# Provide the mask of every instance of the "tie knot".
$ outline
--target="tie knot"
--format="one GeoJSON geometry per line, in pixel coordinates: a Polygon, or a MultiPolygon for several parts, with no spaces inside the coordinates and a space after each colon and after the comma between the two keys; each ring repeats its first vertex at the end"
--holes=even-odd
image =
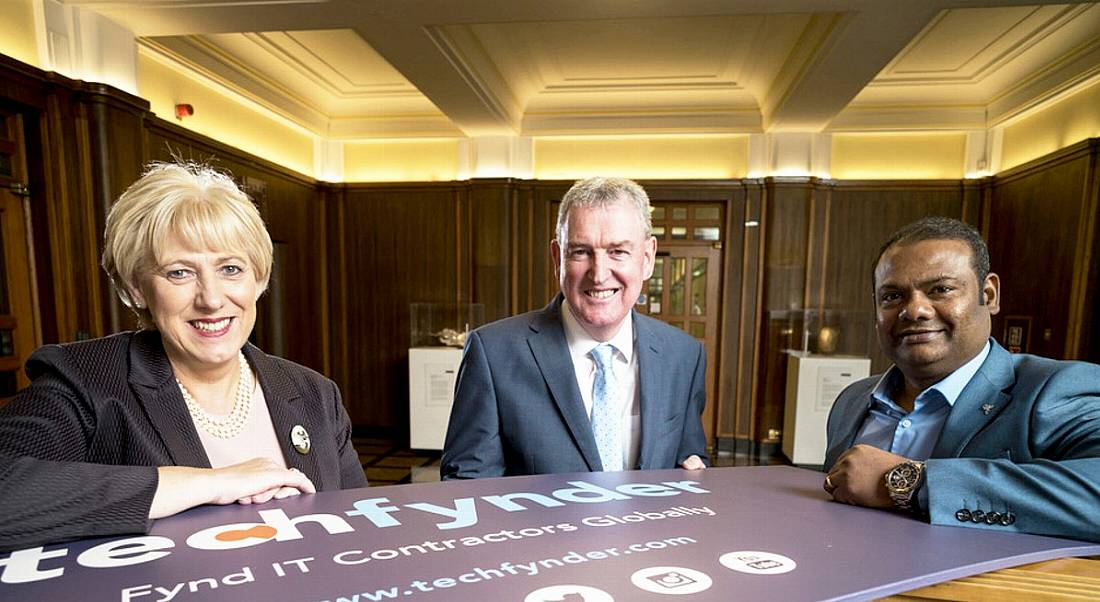
{"type": "Polygon", "coordinates": [[[607,370],[611,366],[615,347],[609,344],[605,343],[599,345],[592,349],[591,354],[599,369],[602,370],[607,370]]]}

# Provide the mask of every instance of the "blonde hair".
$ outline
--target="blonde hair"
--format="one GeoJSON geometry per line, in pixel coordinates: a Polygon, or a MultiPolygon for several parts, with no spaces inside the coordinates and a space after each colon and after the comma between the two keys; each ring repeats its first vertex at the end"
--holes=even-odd
{"type": "Polygon", "coordinates": [[[130,291],[138,287],[142,274],[157,266],[167,241],[175,234],[194,250],[211,250],[242,252],[247,258],[261,291],[266,290],[272,267],[273,251],[271,238],[256,207],[230,176],[201,164],[152,163],[145,173],[122,194],[112,207],[106,221],[104,248],[101,263],[123,304],[132,309],[145,324],[153,324],[148,309],[137,304],[130,291]]]}

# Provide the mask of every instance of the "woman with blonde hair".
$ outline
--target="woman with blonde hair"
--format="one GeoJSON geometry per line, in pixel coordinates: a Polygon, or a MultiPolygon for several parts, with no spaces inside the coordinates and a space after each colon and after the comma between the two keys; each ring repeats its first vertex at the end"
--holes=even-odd
{"type": "Polygon", "coordinates": [[[351,441],[351,425],[335,384],[312,370],[266,354],[247,342],[256,320],[256,301],[267,287],[272,265],[272,242],[256,208],[229,176],[200,165],[155,164],[117,200],[108,217],[102,263],[123,303],[137,313],[145,329],[77,343],[44,346],[31,355],[26,368],[33,383],[0,411],[0,547],[10,549],[66,539],[148,531],[152,520],[204,504],[255,503],[321,490],[361,487],[368,485],[351,441]]]}

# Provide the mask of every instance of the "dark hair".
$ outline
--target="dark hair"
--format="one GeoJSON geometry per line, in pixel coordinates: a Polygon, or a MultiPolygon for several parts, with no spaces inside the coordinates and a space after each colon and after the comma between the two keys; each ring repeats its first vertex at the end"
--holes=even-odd
{"type": "Polygon", "coordinates": [[[956,240],[964,242],[971,248],[971,266],[976,275],[980,288],[990,270],[990,261],[987,245],[978,231],[973,227],[957,219],[939,216],[923,218],[907,225],[894,232],[882,246],[872,268],[872,286],[875,286],[875,272],[882,257],[887,250],[895,246],[905,245],[928,240],[956,240]]]}

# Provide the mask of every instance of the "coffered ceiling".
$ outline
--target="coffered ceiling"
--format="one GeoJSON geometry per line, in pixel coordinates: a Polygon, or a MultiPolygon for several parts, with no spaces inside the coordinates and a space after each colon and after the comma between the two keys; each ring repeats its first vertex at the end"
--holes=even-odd
{"type": "Polygon", "coordinates": [[[996,0],[147,0],[67,0],[65,4],[97,12],[135,32],[145,53],[180,64],[230,88],[323,137],[338,140],[384,137],[557,135],[582,134],[985,129],[1100,78],[1100,7],[1095,3],[1055,3],[996,0]]]}

